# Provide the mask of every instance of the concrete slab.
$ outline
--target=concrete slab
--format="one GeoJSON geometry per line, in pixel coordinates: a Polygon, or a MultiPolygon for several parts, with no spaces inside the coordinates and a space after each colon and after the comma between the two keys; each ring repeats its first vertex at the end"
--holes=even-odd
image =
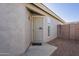
{"type": "Polygon", "coordinates": [[[49,44],[44,44],[40,46],[30,46],[30,47],[26,53],[25,55],[28,56],[49,56],[58,48],[55,46],[53,46],[49,44]]]}

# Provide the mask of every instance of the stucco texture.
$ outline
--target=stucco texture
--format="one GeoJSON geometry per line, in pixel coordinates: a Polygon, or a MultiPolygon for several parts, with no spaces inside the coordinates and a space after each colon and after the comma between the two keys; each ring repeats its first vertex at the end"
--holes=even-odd
{"type": "Polygon", "coordinates": [[[25,52],[26,48],[27,49],[29,45],[31,40],[30,39],[30,20],[28,19],[30,14],[23,4],[0,4],[0,55],[3,55],[1,54],[6,55],[19,55],[25,52]]]}

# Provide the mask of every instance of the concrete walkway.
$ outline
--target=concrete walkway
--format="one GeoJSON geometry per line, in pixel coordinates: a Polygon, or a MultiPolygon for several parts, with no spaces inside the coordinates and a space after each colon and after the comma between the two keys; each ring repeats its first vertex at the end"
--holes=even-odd
{"type": "Polygon", "coordinates": [[[44,44],[40,46],[30,46],[30,47],[26,53],[25,55],[28,56],[48,56],[52,54],[57,48],[56,46],[53,46],[49,44],[44,44]]]}

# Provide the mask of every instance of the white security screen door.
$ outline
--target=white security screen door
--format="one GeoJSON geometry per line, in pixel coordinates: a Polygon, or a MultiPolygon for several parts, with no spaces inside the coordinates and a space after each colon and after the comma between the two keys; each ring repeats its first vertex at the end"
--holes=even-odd
{"type": "Polygon", "coordinates": [[[33,42],[40,43],[44,42],[43,41],[43,17],[41,16],[33,16],[33,42]]]}

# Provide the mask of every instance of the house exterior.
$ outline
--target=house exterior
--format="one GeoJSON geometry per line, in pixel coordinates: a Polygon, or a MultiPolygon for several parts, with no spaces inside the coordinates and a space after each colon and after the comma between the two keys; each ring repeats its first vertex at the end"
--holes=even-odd
{"type": "Polygon", "coordinates": [[[0,55],[20,55],[24,54],[24,53],[29,47],[32,42],[40,42],[45,43],[51,40],[56,38],[57,36],[57,25],[60,24],[64,24],[65,22],[58,16],[52,11],[42,4],[32,3],[20,4],[16,3],[12,4],[5,3],[1,4],[0,5],[0,55]]]}

